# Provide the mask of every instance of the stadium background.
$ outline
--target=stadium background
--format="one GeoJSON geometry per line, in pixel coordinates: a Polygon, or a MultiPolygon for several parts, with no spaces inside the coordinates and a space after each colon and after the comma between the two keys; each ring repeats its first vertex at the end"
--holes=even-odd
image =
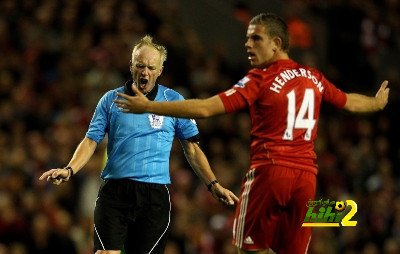
{"type": "MultiPolygon", "coordinates": [[[[352,199],[358,203],[358,211],[354,218],[358,223],[356,227],[328,228],[315,229],[310,247],[310,253],[400,253],[399,142],[399,98],[400,2],[396,0],[350,0],[258,1],[210,0],[188,1],[139,0],[135,1],[100,0],[1,0],[0,8],[0,253],[23,254],[55,253],[82,254],[91,253],[92,247],[93,222],[92,218],[94,202],[100,182],[99,176],[103,161],[105,139],[85,168],[68,183],[58,187],[37,180],[45,170],[67,164],[74,150],[84,135],[98,99],[107,91],[123,84],[129,77],[128,65],[133,44],[141,35],[152,34],[158,42],[166,45],[169,53],[164,72],[158,82],[179,91],[188,98],[208,96],[227,89],[245,74],[249,67],[243,46],[248,19],[254,14],[270,11],[277,12],[289,22],[292,38],[291,55],[295,60],[318,68],[342,90],[373,95],[384,78],[390,81],[391,94],[387,108],[378,114],[356,116],[337,112],[330,108],[323,108],[316,145],[319,168],[317,199],[343,200],[352,199]]],[[[185,160],[179,143],[174,143],[171,161],[173,216],[171,235],[165,254],[185,253],[190,254],[225,254],[236,253],[231,243],[233,208],[227,208],[216,203],[191,171],[185,160]]],[[[202,138],[201,143],[221,183],[238,194],[242,177],[248,166],[249,118],[245,111],[198,122],[202,138]]]]}

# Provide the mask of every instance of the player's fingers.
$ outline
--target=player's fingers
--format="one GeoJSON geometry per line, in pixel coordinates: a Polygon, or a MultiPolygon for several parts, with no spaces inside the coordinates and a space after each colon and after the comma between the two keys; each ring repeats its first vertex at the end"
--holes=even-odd
{"type": "Polygon", "coordinates": [[[115,105],[119,107],[125,104],[126,101],[124,100],[120,100],[116,99],[115,101],[114,99],[114,103],[117,104],[115,105]]]}
{"type": "Polygon", "coordinates": [[[136,85],[132,84],[132,90],[135,94],[139,95],[143,95],[141,91],[138,89],[136,85]]]}
{"type": "Polygon", "coordinates": [[[384,81],[383,81],[381,85],[381,89],[384,90],[388,85],[388,81],[386,80],[384,81]]]}
{"type": "Polygon", "coordinates": [[[386,97],[388,97],[389,96],[390,88],[387,88],[385,91],[386,97]]]}
{"type": "Polygon", "coordinates": [[[126,103],[121,101],[121,102],[114,101],[116,102],[116,106],[121,109],[125,109],[128,108],[127,104],[126,103]]]}
{"type": "Polygon", "coordinates": [[[383,81],[376,95],[376,97],[381,96],[381,95],[388,96],[389,90],[391,89],[387,88],[388,84],[388,81],[386,80],[384,81],[383,81]]]}
{"type": "MultiPolygon", "coordinates": [[[[122,93],[117,92],[117,96],[122,97],[126,99],[130,98],[129,97],[129,95],[122,93]]],[[[124,101],[119,100],[115,100],[115,101],[122,102],[124,101]]]]}

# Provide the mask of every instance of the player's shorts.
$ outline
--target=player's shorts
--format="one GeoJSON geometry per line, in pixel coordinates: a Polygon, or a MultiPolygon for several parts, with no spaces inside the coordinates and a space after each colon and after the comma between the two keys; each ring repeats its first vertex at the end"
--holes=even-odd
{"type": "Polygon", "coordinates": [[[163,253],[167,242],[169,228],[171,216],[171,207],[169,190],[165,184],[158,184],[145,183],[124,179],[117,180],[110,179],[104,181],[100,188],[96,203],[94,214],[94,251],[101,250],[120,250],[123,248],[127,254],[133,253],[137,254],[148,253],[163,253]]]}
{"type": "Polygon", "coordinates": [[[316,182],[316,175],[310,172],[274,165],[264,165],[259,167],[251,169],[246,175],[242,183],[240,200],[236,209],[235,221],[233,228],[233,244],[242,249],[247,250],[258,250],[270,248],[276,252],[293,254],[300,253],[306,253],[311,236],[311,227],[301,227],[308,209],[306,205],[310,199],[314,200],[315,196],[316,182]]]}

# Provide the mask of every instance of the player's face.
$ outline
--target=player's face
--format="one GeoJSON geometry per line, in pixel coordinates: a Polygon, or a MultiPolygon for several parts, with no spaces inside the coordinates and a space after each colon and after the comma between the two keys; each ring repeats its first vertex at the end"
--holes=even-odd
{"type": "Polygon", "coordinates": [[[249,24],[247,32],[247,40],[245,44],[246,49],[248,54],[248,58],[252,66],[258,68],[264,68],[271,64],[271,63],[275,61],[276,54],[278,47],[274,38],[270,38],[265,31],[265,25],[259,25],[249,24]]]}
{"type": "Polygon", "coordinates": [[[142,93],[148,93],[154,88],[157,78],[161,75],[163,68],[161,64],[161,57],[159,52],[155,48],[148,46],[143,46],[137,50],[132,53],[131,71],[133,80],[135,81],[138,88],[142,93]]]}

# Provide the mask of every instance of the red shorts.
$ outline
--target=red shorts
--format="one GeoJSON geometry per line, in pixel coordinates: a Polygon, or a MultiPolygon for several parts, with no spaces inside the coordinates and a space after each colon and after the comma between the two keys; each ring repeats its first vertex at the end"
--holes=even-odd
{"type": "Polygon", "coordinates": [[[302,227],[302,224],[308,210],[307,203],[315,198],[316,180],[316,175],[310,172],[296,169],[273,165],[263,165],[249,171],[243,180],[241,190],[240,200],[237,206],[233,231],[233,244],[242,249],[249,250],[258,250],[272,248],[275,252],[284,253],[306,253],[311,236],[311,227],[302,227]]]}

